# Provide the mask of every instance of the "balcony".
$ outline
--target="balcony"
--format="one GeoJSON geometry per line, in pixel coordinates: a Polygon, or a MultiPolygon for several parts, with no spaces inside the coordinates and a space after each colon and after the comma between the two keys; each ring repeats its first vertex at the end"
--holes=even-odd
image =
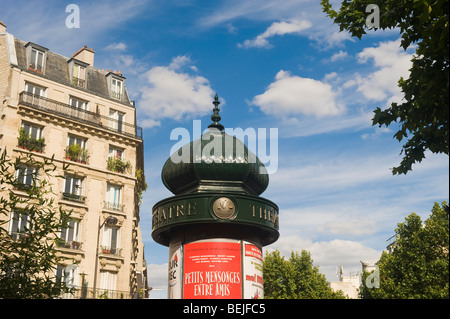
{"type": "Polygon", "coordinates": [[[82,148],[77,144],[71,144],[73,145],[68,146],[65,151],[66,155],[66,160],[72,160],[70,161],[78,162],[84,164],[88,164],[88,160],[90,156],[87,149],[82,148]]]}
{"type": "Polygon", "coordinates": [[[119,100],[121,99],[121,94],[122,93],[113,91],[111,92],[110,93],[111,98],[113,98],[119,100]]]}
{"type": "Polygon", "coordinates": [[[14,231],[10,232],[10,234],[11,238],[15,241],[24,241],[28,238],[30,237],[30,233],[23,231],[14,231]]]}
{"type": "Polygon", "coordinates": [[[102,289],[100,288],[96,289],[95,294],[93,288],[85,286],[83,287],[78,286],[74,286],[71,292],[65,293],[60,296],[60,299],[94,299],[92,298],[101,299],[127,299],[140,298],[140,295],[132,296],[129,291],[122,291],[107,289],[102,289]]]}
{"type": "Polygon", "coordinates": [[[104,205],[104,209],[109,210],[120,212],[123,212],[124,205],[118,203],[112,202],[106,202],[105,200],[104,205]]]}
{"type": "Polygon", "coordinates": [[[105,129],[117,133],[142,140],[142,128],[131,124],[127,123],[93,112],[74,107],[68,104],[62,103],[54,100],[39,96],[24,91],[19,94],[19,104],[41,110],[77,121],[105,129]]]}
{"type": "Polygon", "coordinates": [[[118,257],[121,257],[121,248],[118,248],[106,246],[101,246],[101,254],[106,255],[114,256],[118,257]]]}
{"type": "Polygon", "coordinates": [[[62,193],[62,199],[65,200],[84,204],[86,200],[86,196],[78,195],[70,193],[62,193]]]}
{"type": "Polygon", "coordinates": [[[132,170],[132,166],[130,161],[126,161],[124,160],[120,157],[109,157],[107,163],[107,169],[114,172],[131,174],[132,170]]]}
{"type": "Polygon", "coordinates": [[[73,77],[72,83],[74,83],[72,84],[80,87],[85,88],[85,80],[77,77],[73,77]]]}
{"type": "Polygon", "coordinates": [[[77,241],[66,241],[61,239],[57,241],[57,247],[62,248],[70,249],[75,250],[81,250],[82,244],[81,242],[77,241]]]}

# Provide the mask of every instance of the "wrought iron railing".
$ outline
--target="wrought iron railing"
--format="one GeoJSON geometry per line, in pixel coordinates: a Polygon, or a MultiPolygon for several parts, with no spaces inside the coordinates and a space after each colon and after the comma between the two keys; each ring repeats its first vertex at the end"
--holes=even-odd
{"type": "Polygon", "coordinates": [[[109,202],[105,201],[104,204],[104,209],[116,211],[123,212],[123,209],[124,205],[119,203],[113,202],[109,202]]]}
{"type": "Polygon", "coordinates": [[[86,199],[86,196],[79,195],[71,193],[67,193],[66,192],[62,193],[62,199],[65,200],[71,201],[79,203],[85,203],[86,199]]]}
{"type": "Polygon", "coordinates": [[[123,291],[107,289],[96,289],[94,294],[94,288],[86,287],[75,286],[70,289],[70,292],[65,293],[60,296],[61,299],[90,299],[94,298],[99,299],[130,299],[140,297],[138,296],[132,296],[129,291],[123,291]]]}
{"type": "Polygon", "coordinates": [[[82,242],[70,240],[71,241],[66,241],[61,239],[57,241],[57,247],[62,248],[64,248],[76,250],[81,250],[82,248],[82,242]]]}
{"type": "Polygon", "coordinates": [[[121,248],[112,247],[106,246],[101,246],[101,254],[105,255],[109,255],[121,257],[121,248]]]}
{"type": "Polygon", "coordinates": [[[74,85],[84,88],[85,86],[85,80],[77,77],[73,77],[73,83],[72,81],[73,85],[74,85]]]}
{"type": "Polygon", "coordinates": [[[118,133],[135,138],[142,139],[142,128],[122,121],[93,112],[89,111],[50,99],[36,95],[24,91],[19,94],[19,103],[23,105],[46,111],[78,121],[106,129],[118,133]]]}

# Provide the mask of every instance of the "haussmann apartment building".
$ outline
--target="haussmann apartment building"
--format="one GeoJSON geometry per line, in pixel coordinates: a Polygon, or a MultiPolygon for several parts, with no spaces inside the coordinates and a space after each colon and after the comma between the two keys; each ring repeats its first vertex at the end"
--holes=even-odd
{"type": "MultiPolygon", "coordinates": [[[[94,67],[94,51],[85,46],[68,58],[53,52],[39,44],[23,41],[6,32],[6,25],[0,21],[0,152],[6,149],[9,157],[14,158],[31,153],[35,159],[51,158],[54,154],[54,162],[66,177],[53,180],[53,189],[57,196],[55,203],[72,212],[69,229],[61,230],[57,253],[70,259],[55,270],[57,276],[65,275],[66,281],[76,287],[85,287],[69,297],[143,298],[147,295],[147,273],[139,221],[139,206],[140,202],[139,179],[143,177],[143,142],[142,129],[136,125],[136,112],[134,103],[128,95],[125,84],[126,79],[120,72],[99,70],[94,67]],[[62,168],[64,163],[71,165],[64,173],[62,168]]],[[[28,220],[17,212],[10,212],[8,230],[13,239],[18,237],[28,220]]],[[[25,187],[30,183],[27,172],[32,167],[23,167],[16,173],[19,181],[25,187]]],[[[11,190],[19,195],[23,193],[20,188],[11,190]]]]}

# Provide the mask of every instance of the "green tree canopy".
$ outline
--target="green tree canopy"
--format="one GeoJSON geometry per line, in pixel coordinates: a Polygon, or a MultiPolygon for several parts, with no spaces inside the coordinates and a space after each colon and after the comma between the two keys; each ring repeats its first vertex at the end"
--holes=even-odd
{"type": "Polygon", "coordinates": [[[449,218],[447,205],[444,201],[441,206],[436,202],[429,217],[423,224],[420,216],[414,213],[410,214],[403,223],[399,223],[396,229],[396,240],[393,246],[393,251],[389,254],[384,251],[378,263],[378,272],[379,288],[371,288],[366,286],[366,278],[372,274],[364,272],[360,292],[361,297],[366,299],[395,298],[449,298],[449,218]]]}
{"type": "Polygon", "coordinates": [[[287,261],[281,256],[279,251],[276,250],[271,253],[266,253],[263,264],[264,282],[264,297],[267,299],[330,299],[345,298],[342,292],[334,292],[329,286],[324,275],[320,273],[318,267],[314,266],[309,252],[302,250],[300,255],[296,252],[292,252],[290,257],[287,261]]]}
{"type": "Polygon", "coordinates": [[[399,130],[393,135],[400,143],[405,137],[407,141],[403,146],[402,152],[404,155],[399,166],[393,168],[393,174],[405,174],[412,169],[413,164],[425,158],[425,151],[449,154],[449,63],[449,0],[343,0],[339,12],[335,11],[332,7],[329,0],[321,0],[323,11],[339,25],[341,31],[346,30],[353,36],[360,39],[373,24],[366,21],[374,11],[369,10],[375,5],[379,8],[379,30],[398,28],[401,34],[401,45],[405,50],[413,44],[416,48],[416,52],[412,60],[409,79],[400,78],[398,84],[404,94],[402,103],[392,103],[391,107],[384,110],[377,108],[374,112],[373,125],[388,126],[398,123],[399,130]]]}

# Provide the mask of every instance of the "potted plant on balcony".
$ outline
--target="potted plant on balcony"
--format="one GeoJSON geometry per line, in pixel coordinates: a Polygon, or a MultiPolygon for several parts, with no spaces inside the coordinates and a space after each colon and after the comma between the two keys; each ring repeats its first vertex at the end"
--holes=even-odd
{"type": "Polygon", "coordinates": [[[130,172],[132,167],[130,161],[126,161],[126,163],[122,158],[118,157],[109,157],[108,160],[108,169],[115,172],[124,173],[126,170],[128,173],[130,172]]]}
{"type": "Polygon", "coordinates": [[[28,149],[31,151],[35,151],[39,153],[42,153],[45,146],[45,138],[42,137],[38,139],[35,139],[31,137],[29,139],[30,148],[28,149]]]}
{"type": "Polygon", "coordinates": [[[90,156],[87,149],[81,149],[80,152],[80,156],[81,162],[82,164],[86,164],[90,156]]]}
{"type": "Polygon", "coordinates": [[[42,153],[45,146],[45,138],[43,137],[37,139],[33,137],[26,132],[25,128],[21,127],[19,130],[18,144],[19,148],[25,149],[30,151],[34,151],[40,153],[42,153]]]}
{"type": "Polygon", "coordinates": [[[19,129],[18,146],[23,149],[28,149],[29,147],[29,139],[30,139],[28,134],[23,127],[19,129]]]}
{"type": "Polygon", "coordinates": [[[66,150],[66,158],[70,159],[72,161],[79,161],[80,151],[81,153],[81,148],[79,144],[72,144],[71,146],[70,144],[66,150]]]}
{"type": "Polygon", "coordinates": [[[131,170],[131,165],[130,161],[125,161],[119,157],[116,160],[116,168],[119,173],[124,173],[126,170],[129,174],[131,170]]]}

